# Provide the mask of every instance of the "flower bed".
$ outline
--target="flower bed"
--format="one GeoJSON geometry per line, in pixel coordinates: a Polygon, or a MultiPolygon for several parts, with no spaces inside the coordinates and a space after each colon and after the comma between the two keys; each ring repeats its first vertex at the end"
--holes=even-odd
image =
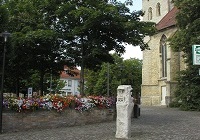
{"type": "Polygon", "coordinates": [[[3,108],[6,110],[14,110],[18,112],[21,112],[29,110],[29,111],[42,110],[56,110],[57,112],[61,112],[64,110],[62,109],[71,108],[77,110],[81,112],[89,110],[96,107],[101,109],[108,108],[115,106],[115,102],[114,98],[109,97],[97,96],[90,96],[84,97],[68,96],[52,95],[48,94],[46,95],[41,97],[29,98],[18,98],[8,97],[4,97],[3,104],[3,108]]]}
{"type": "Polygon", "coordinates": [[[3,131],[6,132],[21,131],[25,131],[31,129],[44,129],[48,128],[64,127],[78,125],[82,125],[101,122],[109,121],[113,121],[115,118],[115,110],[111,107],[115,107],[115,102],[112,98],[108,98],[100,96],[90,96],[82,98],[81,97],[67,96],[63,97],[58,95],[47,95],[43,97],[31,98],[18,98],[4,97],[3,106],[3,131]]]}

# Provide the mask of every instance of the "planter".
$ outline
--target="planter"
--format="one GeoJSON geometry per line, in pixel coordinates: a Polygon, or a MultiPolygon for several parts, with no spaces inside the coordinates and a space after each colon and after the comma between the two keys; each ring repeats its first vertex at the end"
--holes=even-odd
{"type": "Polygon", "coordinates": [[[3,112],[3,132],[23,131],[31,129],[43,129],[61,127],[66,127],[78,125],[84,125],[88,124],[97,123],[108,121],[113,121],[114,119],[114,113],[113,109],[100,109],[94,108],[90,111],[85,111],[81,113],[79,111],[72,109],[66,109],[59,113],[54,110],[49,111],[45,110],[41,110],[25,112],[18,113],[16,112],[7,111],[3,112]]]}

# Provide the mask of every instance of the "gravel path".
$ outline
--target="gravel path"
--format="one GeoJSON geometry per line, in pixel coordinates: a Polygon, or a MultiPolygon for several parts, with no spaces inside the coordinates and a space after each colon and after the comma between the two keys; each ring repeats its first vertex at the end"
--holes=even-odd
{"type": "MultiPolygon", "coordinates": [[[[133,118],[132,123],[131,132],[131,136],[130,140],[200,140],[200,112],[182,111],[173,108],[157,107],[145,107],[141,106],[141,116],[138,118],[133,118]]],[[[120,140],[115,138],[116,125],[115,121],[111,122],[101,123],[95,124],[82,126],[66,127],[51,129],[40,130],[36,130],[20,132],[6,133],[0,134],[0,140],[120,140]]]]}

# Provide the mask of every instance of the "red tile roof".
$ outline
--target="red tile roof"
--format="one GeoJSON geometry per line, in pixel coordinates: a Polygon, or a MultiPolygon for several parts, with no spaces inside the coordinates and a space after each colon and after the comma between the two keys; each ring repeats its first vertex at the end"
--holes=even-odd
{"type": "Polygon", "coordinates": [[[66,68],[65,66],[64,71],[61,72],[60,77],[61,78],[75,79],[80,79],[80,70],[79,70],[76,68],[72,69],[74,70],[71,69],[71,71],[67,66],[66,68]],[[66,70],[70,70],[71,72],[73,75],[68,74],[66,71],[66,70]]]}
{"type": "Polygon", "coordinates": [[[157,30],[161,30],[175,25],[176,23],[176,15],[178,11],[179,10],[175,7],[163,17],[156,26],[157,30]]]}

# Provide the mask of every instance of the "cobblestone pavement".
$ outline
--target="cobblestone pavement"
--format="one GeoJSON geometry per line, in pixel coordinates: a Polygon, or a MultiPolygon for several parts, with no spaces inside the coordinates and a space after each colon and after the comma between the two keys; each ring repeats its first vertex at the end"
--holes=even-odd
{"type": "MultiPolygon", "coordinates": [[[[141,116],[132,120],[131,132],[131,136],[130,140],[200,140],[200,112],[191,112],[181,111],[177,109],[172,108],[158,107],[141,107],[141,116]]],[[[0,140],[120,140],[115,138],[116,125],[115,121],[111,122],[108,122],[89,125],[81,126],[77,126],[71,127],[50,129],[40,130],[36,130],[20,132],[6,133],[0,134],[0,140]]]]}

